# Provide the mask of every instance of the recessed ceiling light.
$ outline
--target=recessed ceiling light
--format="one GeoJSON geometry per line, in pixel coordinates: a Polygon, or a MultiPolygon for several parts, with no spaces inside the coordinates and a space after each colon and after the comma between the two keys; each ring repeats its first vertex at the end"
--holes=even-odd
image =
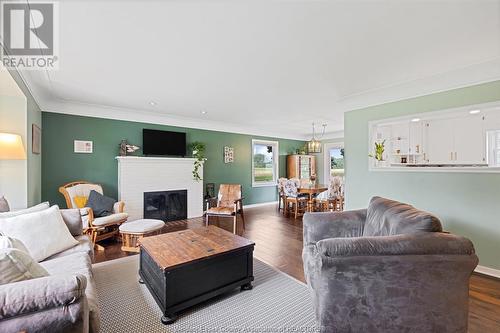
{"type": "Polygon", "coordinates": [[[200,113],[204,115],[207,114],[207,111],[200,111],[200,113]]]}
{"type": "Polygon", "coordinates": [[[472,110],[468,112],[471,114],[477,114],[481,112],[481,110],[472,110]]]}
{"type": "Polygon", "coordinates": [[[422,119],[418,118],[414,118],[410,120],[413,122],[418,122],[422,119]]]}
{"type": "Polygon", "coordinates": [[[151,101],[148,103],[152,106],[156,106],[158,104],[156,102],[152,101],[151,101]]]}

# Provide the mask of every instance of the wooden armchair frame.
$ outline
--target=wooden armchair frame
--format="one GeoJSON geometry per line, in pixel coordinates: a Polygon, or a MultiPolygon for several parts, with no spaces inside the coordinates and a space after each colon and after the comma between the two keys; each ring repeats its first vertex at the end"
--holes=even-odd
{"type": "MultiPolygon", "coordinates": [[[[237,222],[237,217],[238,213],[241,217],[244,230],[245,228],[245,223],[243,209],[243,201],[244,197],[241,196],[233,201],[233,208],[231,214],[227,214],[214,212],[210,212],[210,209],[207,209],[205,216],[205,223],[208,227],[209,223],[209,216],[224,217],[231,217],[233,220],[233,233],[236,234],[237,222]]],[[[239,191],[241,195],[241,185],[235,184],[221,184],[221,186],[226,185],[232,185],[240,187],[239,191]]],[[[219,197],[217,200],[217,208],[221,207],[221,201],[219,197]]],[[[230,207],[224,206],[228,209],[230,207]]]]}
{"type": "MultiPolygon", "coordinates": [[[[98,226],[93,224],[94,220],[95,220],[93,210],[90,208],[87,207],[79,209],[82,217],[88,219],[88,227],[84,229],[84,233],[90,236],[93,243],[98,250],[102,250],[105,249],[96,242],[116,236],[119,234],[119,226],[123,223],[127,221],[126,217],[124,218],[106,225],[100,225],[98,226]]],[[[67,189],[77,185],[86,184],[103,186],[102,185],[84,181],[75,181],[63,185],[59,187],[59,191],[64,197],[66,202],[67,208],[79,208],[73,206],[71,197],[67,190],[67,189]]],[[[124,202],[118,202],[116,213],[124,213],[124,202]]]]}

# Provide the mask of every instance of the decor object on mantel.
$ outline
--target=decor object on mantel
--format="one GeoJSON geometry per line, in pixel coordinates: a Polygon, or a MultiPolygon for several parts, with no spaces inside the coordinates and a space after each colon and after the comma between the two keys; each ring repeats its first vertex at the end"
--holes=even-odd
{"type": "Polygon", "coordinates": [[[234,161],[234,149],[233,147],[225,146],[224,149],[224,163],[233,163],[234,161]]]}
{"type": "Polygon", "coordinates": [[[205,148],[205,144],[196,140],[188,145],[188,149],[192,150],[192,156],[196,159],[194,163],[194,167],[192,172],[193,176],[196,181],[200,181],[202,180],[202,176],[200,176],[199,171],[200,167],[202,166],[204,161],[206,160],[204,156],[205,148]]]}
{"type": "Polygon", "coordinates": [[[322,149],[321,148],[321,142],[319,141],[324,135],[327,124],[322,124],[323,129],[322,134],[320,137],[316,138],[315,135],[315,124],[313,121],[312,125],[313,129],[312,136],[311,140],[307,143],[308,152],[309,154],[314,153],[321,153],[322,149]]]}
{"type": "Polygon", "coordinates": [[[127,156],[128,153],[133,153],[138,150],[140,149],[140,147],[135,145],[129,144],[128,143],[126,139],[123,139],[119,145],[120,149],[119,154],[120,152],[120,156],[127,156]]]}

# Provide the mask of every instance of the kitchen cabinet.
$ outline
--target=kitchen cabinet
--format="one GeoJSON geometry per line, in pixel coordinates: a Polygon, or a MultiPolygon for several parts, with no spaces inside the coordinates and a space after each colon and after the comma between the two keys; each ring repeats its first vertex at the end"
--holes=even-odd
{"type": "Polygon", "coordinates": [[[430,120],[425,123],[425,150],[426,162],[429,164],[441,164],[474,165],[486,163],[486,147],[483,126],[484,121],[482,115],[471,115],[471,116],[452,118],[430,120]]]}
{"type": "Polygon", "coordinates": [[[310,179],[310,175],[316,175],[316,157],[312,155],[287,155],[287,178],[310,179]]]}

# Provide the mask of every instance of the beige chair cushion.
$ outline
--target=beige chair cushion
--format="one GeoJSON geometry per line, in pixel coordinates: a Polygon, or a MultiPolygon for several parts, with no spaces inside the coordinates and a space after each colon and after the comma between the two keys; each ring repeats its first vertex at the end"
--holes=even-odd
{"type": "Polygon", "coordinates": [[[74,196],[79,196],[88,197],[91,191],[94,190],[99,193],[103,195],[103,191],[101,186],[97,184],[79,184],[74,186],[66,188],[67,193],[68,192],[69,196],[71,199],[71,203],[73,208],[77,208],[77,206],[74,200],[74,196]]]}
{"type": "Polygon", "coordinates": [[[231,207],[231,209],[234,205],[235,200],[237,200],[241,198],[241,185],[237,184],[221,184],[219,189],[218,198],[218,206],[221,207],[231,207]]]}
{"type": "Polygon", "coordinates": [[[207,211],[208,214],[221,215],[234,215],[234,208],[226,207],[211,207],[213,208],[209,208],[207,211]]]}
{"type": "Polygon", "coordinates": [[[105,226],[115,224],[118,222],[125,220],[129,217],[127,213],[116,213],[118,214],[114,214],[107,216],[95,218],[92,222],[93,226],[105,226]]]}

